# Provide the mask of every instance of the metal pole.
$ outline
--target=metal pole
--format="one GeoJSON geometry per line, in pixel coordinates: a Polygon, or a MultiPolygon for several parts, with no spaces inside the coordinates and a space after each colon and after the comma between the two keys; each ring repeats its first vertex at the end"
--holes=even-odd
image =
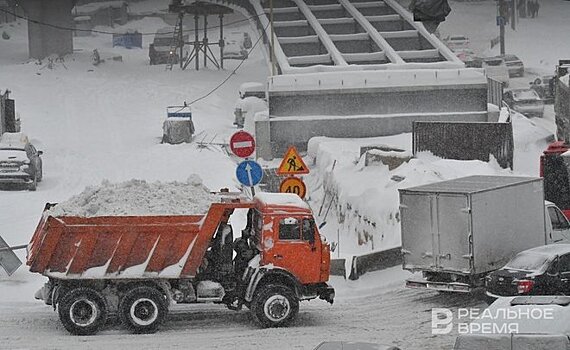
{"type": "Polygon", "coordinates": [[[21,245],[9,247],[6,247],[0,248],[0,252],[5,251],[10,251],[22,249],[26,249],[28,247],[27,243],[26,245],[21,245]]]}
{"type": "Polygon", "coordinates": [[[275,62],[275,54],[274,47],[275,45],[274,30],[273,1],[274,0],[270,0],[270,16],[271,36],[271,67],[272,75],[276,75],[275,62]]]}
{"type": "Polygon", "coordinates": [[[183,67],[183,50],[184,46],[183,31],[183,22],[184,12],[180,12],[179,17],[179,26],[180,24],[179,33],[179,38],[178,38],[180,47],[179,56],[179,60],[181,70],[183,67]]]}
{"type": "Polygon", "coordinates": [[[220,49],[220,66],[223,71],[224,68],[224,57],[223,59],[224,48],[225,42],[223,34],[223,14],[221,14],[219,15],[220,25],[220,39],[219,43],[220,49]]]}
{"type": "Polygon", "coordinates": [[[199,37],[199,18],[198,14],[195,14],[194,18],[195,22],[195,41],[194,45],[195,49],[195,68],[198,72],[199,68],[199,52],[200,48],[199,37]]]}
{"type": "Polygon", "coordinates": [[[204,49],[204,67],[207,67],[207,50],[208,46],[207,29],[208,22],[207,21],[207,15],[204,15],[204,37],[203,41],[204,41],[203,45],[204,49]]]}
{"type": "Polygon", "coordinates": [[[505,0],[499,0],[499,11],[500,24],[499,22],[500,30],[500,54],[503,55],[505,54],[505,17],[503,16],[507,15],[504,12],[505,4],[506,6],[505,0]]]}

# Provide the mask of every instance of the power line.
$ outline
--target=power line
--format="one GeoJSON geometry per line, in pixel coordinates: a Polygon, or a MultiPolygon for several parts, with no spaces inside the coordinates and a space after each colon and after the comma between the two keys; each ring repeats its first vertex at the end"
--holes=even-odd
{"type": "MultiPolygon", "coordinates": [[[[237,71],[243,64],[247,58],[247,57],[244,57],[235,69],[220,83],[213,89],[206,94],[194,100],[187,104],[189,106],[208,97],[224,85],[237,71]]],[[[259,37],[248,53],[248,57],[251,51],[252,52],[262,39],[263,35],[260,35],[259,37]]],[[[263,28],[263,32],[264,34],[266,30],[269,26],[269,23],[263,28]]]]}
{"type": "MultiPolygon", "coordinates": [[[[19,15],[11,11],[1,8],[0,7],[0,11],[20,19],[26,20],[29,22],[43,26],[50,27],[55,29],[71,31],[80,32],[88,32],[92,33],[101,34],[112,35],[118,33],[112,32],[99,30],[89,29],[74,28],[62,26],[41,21],[30,18],[26,16],[19,15]]],[[[232,22],[226,23],[225,26],[230,26],[248,21],[251,19],[257,18],[265,14],[256,14],[256,15],[240,20],[232,22]]],[[[193,33],[197,30],[193,29],[183,30],[183,33],[193,33]]],[[[138,33],[144,36],[154,35],[157,33],[138,33]]],[[[209,29],[215,29],[220,27],[220,25],[213,26],[207,28],[209,29]]],[[[165,32],[160,34],[174,34],[174,31],[170,32],[165,32]]]]}

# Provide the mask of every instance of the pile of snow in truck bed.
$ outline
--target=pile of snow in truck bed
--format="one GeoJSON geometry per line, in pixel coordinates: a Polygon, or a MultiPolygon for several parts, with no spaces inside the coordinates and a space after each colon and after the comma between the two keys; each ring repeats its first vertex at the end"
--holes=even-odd
{"type": "Polygon", "coordinates": [[[89,186],[81,193],[72,197],[68,200],[57,205],[45,213],[54,216],[80,216],[84,217],[130,215],[184,215],[206,213],[212,201],[217,201],[216,197],[204,186],[199,176],[193,175],[184,182],[150,182],[135,179],[120,183],[111,183],[107,181],[103,181],[100,186],[89,186]]]}

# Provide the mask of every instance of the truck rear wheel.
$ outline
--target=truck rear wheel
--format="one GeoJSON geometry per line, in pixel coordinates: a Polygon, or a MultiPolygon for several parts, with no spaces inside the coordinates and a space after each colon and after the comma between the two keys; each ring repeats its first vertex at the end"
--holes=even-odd
{"type": "Polygon", "coordinates": [[[58,313],[63,326],[71,333],[77,335],[91,335],[96,333],[105,324],[107,317],[107,309],[105,299],[100,293],[93,289],[84,287],[80,287],[71,290],[62,297],[58,304],[58,313]]]}
{"type": "Polygon", "coordinates": [[[126,328],[136,333],[154,333],[165,319],[168,310],[168,306],[166,298],[160,291],[155,288],[146,286],[136,287],[128,291],[121,300],[119,307],[119,316],[122,323],[126,328]]]}
{"type": "Polygon", "coordinates": [[[261,287],[260,293],[257,293],[251,303],[251,311],[254,318],[262,327],[277,327],[286,326],[296,318],[299,308],[299,303],[295,294],[290,288],[280,285],[269,285],[261,287]]]}

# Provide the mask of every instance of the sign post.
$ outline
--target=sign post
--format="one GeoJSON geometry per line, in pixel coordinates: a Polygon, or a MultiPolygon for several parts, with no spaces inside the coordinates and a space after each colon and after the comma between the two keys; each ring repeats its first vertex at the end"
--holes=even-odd
{"type": "Polygon", "coordinates": [[[276,172],[279,175],[288,175],[281,183],[279,189],[280,193],[294,193],[303,199],[306,194],[306,186],[300,178],[294,175],[309,174],[309,169],[294,146],[291,146],[286,152],[282,161],[276,172]]]}
{"type": "Polygon", "coordinates": [[[238,131],[231,136],[230,143],[230,148],[233,153],[237,156],[241,158],[246,158],[250,156],[254,153],[255,149],[255,142],[254,137],[250,134],[244,131],[238,131]]]}
{"type": "MultiPolygon", "coordinates": [[[[251,188],[252,196],[255,196],[255,191],[254,186],[260,183],[263,173],[261,166],[255,161],[246,159],[239,164],[236,170],[236,176],[240,183],[251,188]]],[[[255,150],[255,141],[252,135],[244,131],[235,132],[230,139],[230,149],[235,155],[241,158],[246,158],[252,155],[255,150]]]]}

